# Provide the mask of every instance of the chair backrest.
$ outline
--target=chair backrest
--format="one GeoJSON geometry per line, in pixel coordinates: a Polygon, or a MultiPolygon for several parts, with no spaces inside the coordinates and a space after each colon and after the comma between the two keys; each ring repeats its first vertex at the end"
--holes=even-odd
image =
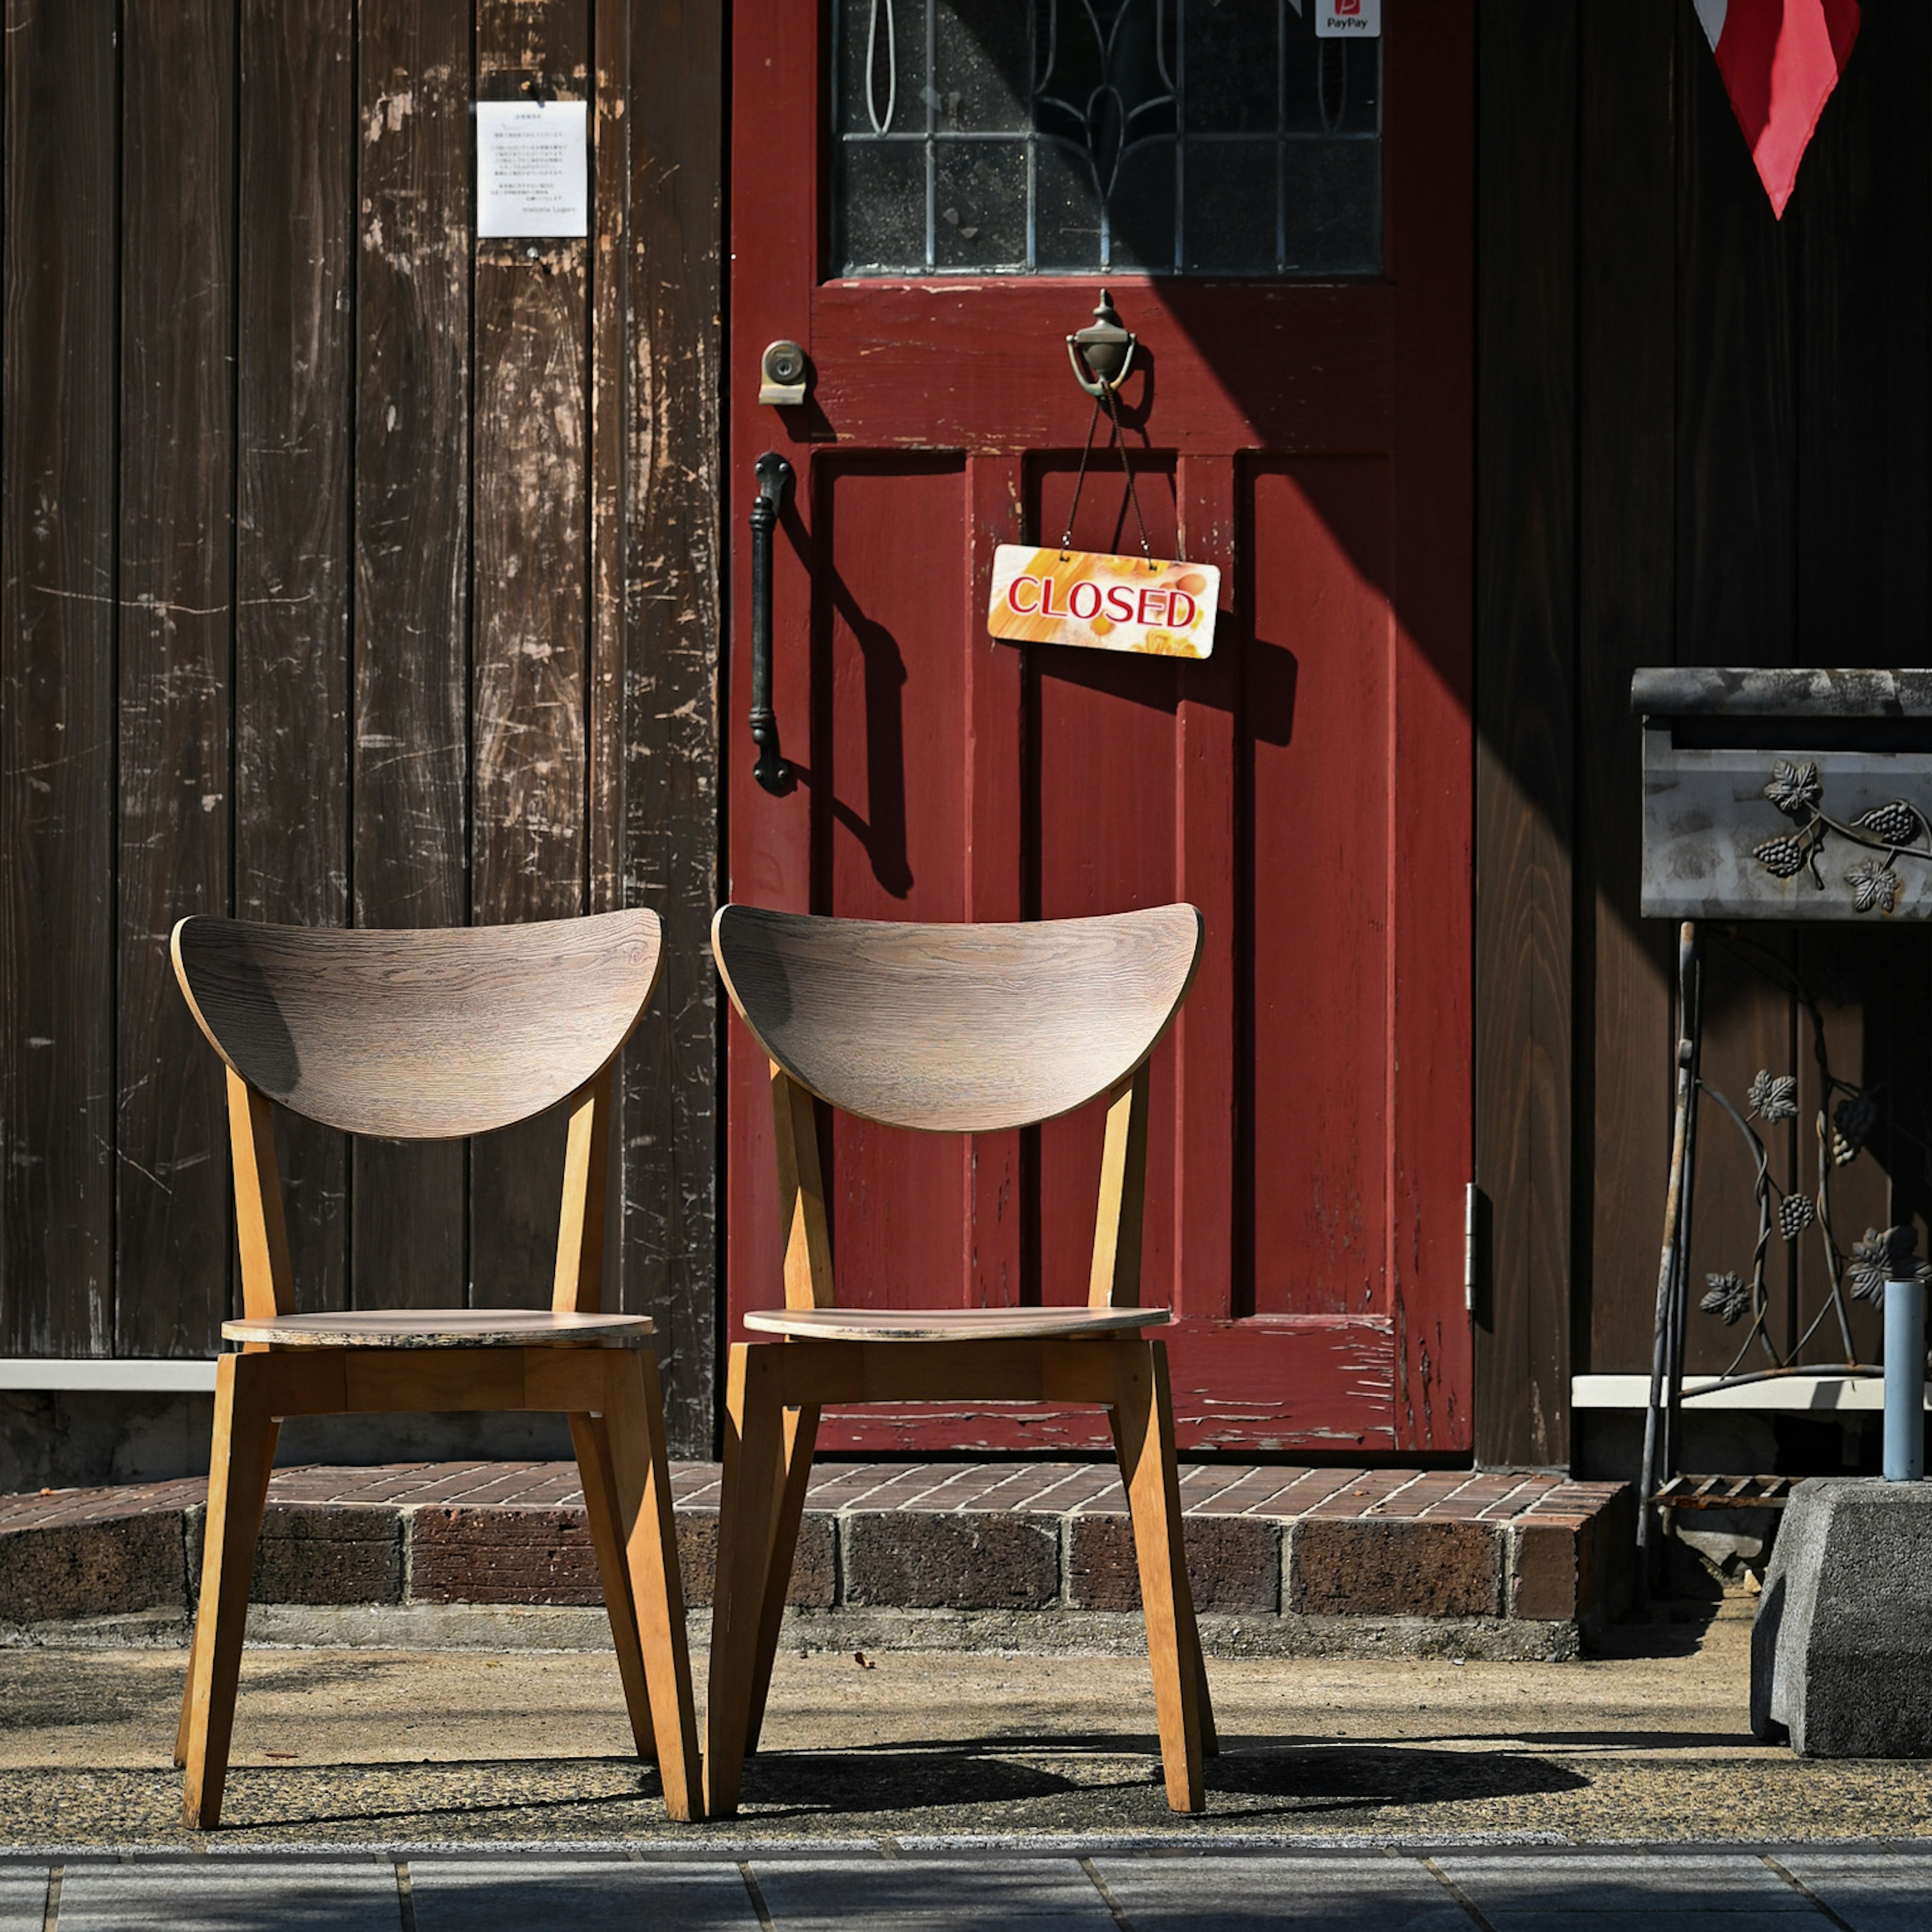
{"type": "Polygon", "coordinates": [[[171,950],[178,982],[200,1026],[224,1061],[252,1087],[294,1112],[349,1132],[402,1139],[446,1138],[488,1132],[540,1113],[581,1089],[621,1048],[652,997],[663,964],[661,926],[655,913],[643,909],[528,925],[409,931],[290,928],[195,916],[175,927],[171,950]]]}
{"type": "Polygon", "coordinates": [[[809,1092],[843,1111],[891,1125],[944,1132],[990,1131],[1052,1119],[1114,1089],[1148,1058],[1186,997],[1199,958],[1203,925],[1192,905],[1175,904],[1112,916],[1011,925],[940,925],[844,920],[726,905],[713,920],[713,948],[733,1002],[768,1057],[809,1092]]]}

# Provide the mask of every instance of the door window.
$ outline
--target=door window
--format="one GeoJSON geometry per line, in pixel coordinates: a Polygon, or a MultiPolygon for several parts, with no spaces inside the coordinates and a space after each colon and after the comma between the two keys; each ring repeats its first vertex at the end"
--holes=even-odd
{"type": "Polygon", "coordinates": [[[832,0],[832,267],[839,277],[945,274],[1097,274],[1118,270],[1299,278],[1377,273],[1382,262],[1381,40],[1318,38],[1301,0],[832,0]]]}

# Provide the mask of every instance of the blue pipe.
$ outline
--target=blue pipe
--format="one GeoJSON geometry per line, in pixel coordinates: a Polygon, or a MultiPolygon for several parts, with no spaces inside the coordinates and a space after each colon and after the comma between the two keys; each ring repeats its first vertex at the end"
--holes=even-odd
{"type": "Polygon", "coordinates": [[[1888,1280],[1885,1299],[1883,1476],[1888,1482],[1915,1481],[1923,1479],[1925,1437],[1926,1320],[1927,1290],[1924,1282],[1916,1280],[1888,1280]]]}

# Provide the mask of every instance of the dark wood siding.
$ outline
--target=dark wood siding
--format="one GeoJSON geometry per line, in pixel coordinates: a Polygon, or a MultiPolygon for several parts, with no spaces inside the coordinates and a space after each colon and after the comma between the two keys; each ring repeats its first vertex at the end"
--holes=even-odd
{"type": "MultiPolygon", "coordinates": [[[[1627,699],[1637,664],[1894,664],[1926,662],[1928,88],[1932,88],[1932,16],[1915,0],[1866,0],[1860,38],[1780,223],[1774,220],[1692,8],[1676,1],[1491,0],[1481,8],[1484,124],[1479,252],[1478,1178],[1488,1198],[1489,1239],[1479,1314],[1478,1456],[1490,1462],[1562,1462],[1570,1454],[1570,1375],[1647,1369],[1669,1127],[1672,929],[1637,915],[1638,740],[1627,699]]],[[[1822,933],[1798,944],[1768,930],[1766,944],[1834,994],[1824,1008],[1835,1068],[1904,1096],[1922,1076],[1928,943],[1913,932],[1822,933]]],[[[1719,953],[1707,997],[1706,1076],[1737,1092],[1760,1066],[1806,1076],[1811,1042],[1792,1003],[1719,953]]],[[[1708,1138],[1692,1278],[1749,1258],[1750,1170],[1721,1130],[1708,1138]]],[[[1921,1161],[1902,1139],[1838,1183],[1834,1210],[1852,1231],[1924,1210],[1921,1161]]],[[[1694,1316],[1690,1366],[1721,1366],[1726,1331],[1694,1316]]]]}
{"type": "MultiPolygon", "coordinates": [[[[660,1322],[674,1442],[709,1453],[715,1351],[715,1004],[705,931],[715,898],[721,8],[604,0],[80,0],[40,7],[7,5],[4,428],[0,437],[0,832],[8,862],[0,926],[1,1353],[191,1357],[211,1352],[233,1293],[220,1084],[172,988],[166,934],[184,912],[386,926],[524,920],[649,902],[666,917],[673,967],[660,1009],[627,1060],[616,1296],[660,1322]],[[595,143],[594,233],[581,242],[478,244],[471,229],[472,100],[588,98],[595,143]]],[[[284,1142],[304,1306],[544,1299],[562,1138],[550,1122],[493,1145],[401,1149],[297,1129],[284,1142]]]]}
{"type": "MultiPolygon", "coordinates": [[[[0,1353],[202,1355],[232,1296],[218,1084],[176,1007],[163,946],[172,919],[202,906],[299,922],[500,920],[648,902],[667,916],[670,962],[657,1012],[626,1059],[618,1294],[658,1318],[678,1445],[708,1450],[716,1348],[716,1012],[704,926],[717,896],[722,6],[667,0],[4,0],[4,324],[0,337],[0,1353]],[[530,89],[591,100],[596,188],[592,235],[529,253],[471,236],[470,101],[530,89]]],[[[1866,0],[1861,39],[1781,224],[1772,220],[1690,8],[1680,0],[1486,0],[1479,11],[1478,1171],[1489,1214],[1478,1318],[1482,1460],[1564,1462],[1570,1375],[1645,1364],[1669,1103],[1669,931],[1636,916],[1636,740],[1624,694],[1640,662],[1923,662],[1928,609],[1928,210],[1932,16],[1915,0],[1866,0]]],[[[517,1297],[545,1244],[554,1130],[513,1147],[407,1154],[290,1131],[286,1154],[303,1304],[517,1297]]],[[[1826,1014],[1840,1071],[1907,1093],[1927,1072],[1927,942],[1906,933],[1812,936],[1787,956],[1836,990],[1826,1014]]],[[[1792,1005],[1719,964],[1712,998],[1714,1078],[1807,1059],[1792,1005]]],[[[1900,1139],[1842,1197],[1857,1224],[1924,1210],[1922,1172],[1900,1139]]],[[[1727,1265],[1744,1174],[1714,1142],[1695,1267],[1727,1265]]],[[[1697,1326],[1693,1365],[1714,1363],[1719,1334],[1697,1326]]]]}

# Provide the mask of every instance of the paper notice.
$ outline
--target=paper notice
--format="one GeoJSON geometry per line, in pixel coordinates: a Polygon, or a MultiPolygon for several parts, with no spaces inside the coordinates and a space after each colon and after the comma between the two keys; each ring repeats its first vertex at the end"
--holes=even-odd
{"type": "Polygon", "coordinates": [[[478,161],[477,235],[482,238],[564,238],[585,236],[588,231],[587,104],[577,102],[479,102],[476,107],[478,161]]]}

